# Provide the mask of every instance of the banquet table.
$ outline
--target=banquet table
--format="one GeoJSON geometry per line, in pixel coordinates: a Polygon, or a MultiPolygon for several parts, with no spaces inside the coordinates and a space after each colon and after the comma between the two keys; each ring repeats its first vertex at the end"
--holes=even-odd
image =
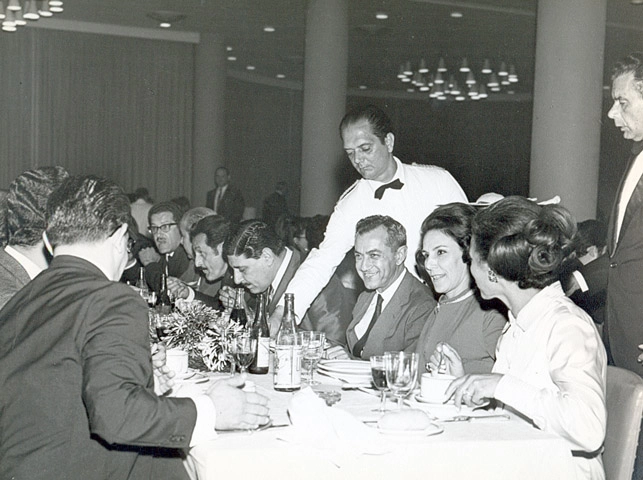
{"type": "MultiPolygon", "coordinates": [[[[387,435],[377,432],[377,437],[382,439],[388,451],[380,454],[366,454],[355,451],[335,451],[331,445],[292,442],[288,440],[288,432],[294,426],[288,426],[249,433],[245,431],[220,432],[216,439],[191,448],[185,462],[189,475],[196,480],[218,480],[224,478],[251,478],[274,479],[278,478],[329,479],[403,478],[408,479],[522,479],[573,479],[575,475],[569,447],[561,438],[539,430],[518,417],[505,415],[458,422],[435,422],[444,429],[441,433],[429,436],[387,435]]],[[[362,420],[375,421],[380,414],[374,411],[379,405],[378,392],[365,390],[341,390],[341,382],[331,378],[319,376],[322,384],[318,389],[339,391],[342,399],[330,408],[344,410],[362,420]]],[[[247,379],[256,386],[256,390],[270,399],[271,418],[273,425],[289,424],[287,409],[293,394],[277,392],[272,387],[272,375],[249,375],[247,379]]],[[[206,388],[207,382],[183,386],[179,380],[176,396],[187,396],[196,388],[206,388]]],[[[405,408],[420,408],[431,414],[431,405],[420,403],[411,395],[405,408]]],[[[390,399],[388,408],[396,408],[390,399]]],[[[376,430],[376,423],[368,423],[376,430]]]]}

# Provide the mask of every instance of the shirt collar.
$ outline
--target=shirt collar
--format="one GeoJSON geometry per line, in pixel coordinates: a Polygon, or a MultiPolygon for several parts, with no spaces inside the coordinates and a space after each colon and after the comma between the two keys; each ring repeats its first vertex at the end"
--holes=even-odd
{"type": "Polygon", "coordinates": [[[383,291],[382,292],[376,291],[376,293],[381,295],[383,299],[382,308],[383,309],[385,305],[389,302],[399,287],[407,271],[405,267],[392,284],[383,291]]]}
{"type": "Polygon", "coordinates": [[[374,192],[377,188],[385,184],[387,184],[395,180],[395,179],[399,179],[405,185],[405,173],[403,167],[402,169],[403,165],[398,158],[394,156],[393,158],[396,165],[396,170],[393,176],[389,181],[383,182],[372,180],[368,180],[364,179],[368,184],[374,192]]]}
{"type": "Polygon", "coordinates": [[[273,292],[276,292],[277,288],[285,274],[288,265],[292,257],[293,253],[288,247],[285,247],[285,255],[279,268],[271,284],[273,292]]]}
{"type": "Polygon", "coordinates": [[[520,311],[515,318],[510,310],[509,313],[509,321],[517,326],[523,331],[527,331],[543,314],[543,308],[551,303],[555,299],[564,295],[561,284],[557,281],[541,290],[535,295],[529,301],[520,311]]]}
{"type": "Polygon", "coordinates": [[[12,247],[8,245],[5,248],[5,252],[14,258],[25,270],[30,278],[31,279],[35,278],[35,277],[44,270],[40,267],[30,259],[12,247]]]}

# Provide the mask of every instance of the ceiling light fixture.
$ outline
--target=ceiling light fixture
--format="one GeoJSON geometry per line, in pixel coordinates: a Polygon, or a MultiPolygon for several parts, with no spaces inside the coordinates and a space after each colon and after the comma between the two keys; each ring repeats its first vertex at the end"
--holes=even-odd
{"type": "Polygon", "coordinates": [[[374,16],[379,20],[384,20],[388,19],[388,14],[387,14],[383,12],[379,12],[374,16]]]}
{"type": "Polygon", "coordinates": [[[160,28],[171,28],[172,25],[186,18],[186,15],[176,12],[159,10],[147,14],[146,16],[151,19],[156,21],[160,28]]]}
{"type": "Polygon", "coordinates": [[[429,92],[429,97],[440,100],[451,99],[458,101],[487,99],[490,93],[504,92],[509,93],[508,87],[519,82],[515,66],[509,63],[509,69],[505,62],[499,62],[500,66],[496,71],[488,58],[481,62],[468,62],[466,57],[457,62],[450,61],[448,66],[443,56],[435,64],[435,69],[429,68],[430,63],[423,58],[417,63],[417,68],[409,61],[404,62],[400,67],[396,77],[405,85],[405,89],[410,90],[409,82],[414,87],[414,91],[429,92]],[[458,87],[463,84],[463,88],[458,87]]]}
{"type": "Polygon", "coordinates": [[[31,21],[36,21],[42,18],[52,17],[55,13],[59,13],[63,11],[63,0],[0,0],[0,20],[2,20],[2,30],[8,32],[16,32],[18,28],[27,24],[31,21]]]}
{"type": "Polygon", "coordinates": [[[275,32],[275,28],[271,26],[265,26],[263,29],[264,32],[271,33],[275,32]]]}
{"type": "Polygon", "coordinates": [[[460,12],[458,11],[454,11],[450,13],[450,16],[453,18],[462,18],[463,16],[464,15],[460,12]]]}

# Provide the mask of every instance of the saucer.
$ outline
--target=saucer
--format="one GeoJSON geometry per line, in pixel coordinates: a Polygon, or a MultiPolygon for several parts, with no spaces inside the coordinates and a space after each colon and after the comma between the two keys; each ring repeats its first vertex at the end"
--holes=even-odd
{"type": "Polygon", "coordinates": [[[398,436],[411,437],[418,437],[434,435],[441,433],[445,430],[440,426],[434,423],[430,423],[428,427],[422,430],[399,430],[383,429],[377,426],[377,429],[381,434],[398,436]]]}

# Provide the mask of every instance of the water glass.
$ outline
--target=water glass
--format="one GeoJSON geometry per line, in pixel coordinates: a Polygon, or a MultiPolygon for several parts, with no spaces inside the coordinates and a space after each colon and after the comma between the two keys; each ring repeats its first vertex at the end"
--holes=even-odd
{"type": "Polygon", "coordinates": [[[386,376],[388,387],[398,400],[398,407],[402,410],[403,398],[411,392],[415,386],[417,377],[418,363],[418,357],[416,353],[394,352],[386,352],[384,357],[386,376]]]}
{"type": "Polygon", "coordinates": [[[386,398],[388,387],[386,377],[385,361],[383,355],[374,355],[370,357],[370,362],[372,378],[372,384],[381,392],[380,407],[375,411],[386,412],[386,398]]]}
{"type": "Polygon", "coordinates": [[[325,333],[316,331],[304,331],[298,333],[299,338],[302,345],[302,370],[304,381],[310,385],[316,385],[320,383],[314,380],[314,372],[316,369],[319,361],[322,357],[324,349],[325,337],[325,333]]]}
{"type": "Polygon", "coordinates": [[[256,338],[252,337],[251,333],[247,332],[243,332],[236,336],[233,341],[233,354],[236,361],[240,368],[240,374],[247,373],[247,369],[254,359],[255,353],[256,338]]]}

